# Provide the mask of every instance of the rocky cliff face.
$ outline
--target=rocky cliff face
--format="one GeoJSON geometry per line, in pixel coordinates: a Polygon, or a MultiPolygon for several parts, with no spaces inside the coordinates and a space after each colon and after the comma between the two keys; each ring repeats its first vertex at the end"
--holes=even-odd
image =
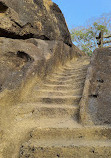
{"type": "Polygon", "coordinates": [[[13,0],[4,0],[0,1],[0,36],[3,37],[11,38],[16,39],[20,39],[37,38],[45,40],[57,40],[62,41],[67,44],[67,45],[72,46],[72,44],[70,36],[65,20],[61,11],[55,3],[54,3],[50,0],[21,0],[17,1],[13,0]]]}
{"type": "Polygon", "coordinates": [[[3,91],[5,89],[13,89],[20,85],[24,80],[36,74],[42,77],[46,75],[50,72],[54,70],[54,68],[62,64],[67,60],[73,57],[73,55],[82,54],[75,46],[72,46],[71,38],[63,15],[61,11],[56,4],[49,0],[18,0],[20,1],[15,0],[9,1],[11,0],[1,0],[0,3],[0,59],[1,57],[0,64],[0,74],[1,72],[0,81],[0,91],[3,91]],[[53,61],[53,63],[50,62],[53,61]]]}

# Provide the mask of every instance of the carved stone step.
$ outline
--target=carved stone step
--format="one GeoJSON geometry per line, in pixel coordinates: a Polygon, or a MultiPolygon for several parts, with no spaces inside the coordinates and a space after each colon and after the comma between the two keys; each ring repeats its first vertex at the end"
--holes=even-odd
{"type": "Polygon", "coordinates": [[[34,102],[38,101],[42,103],[52,104],[56,103],[54,104],[62,104],[73,105],[78,104],[81,98],[81,96],[54,96],[50,97],[42,96],[34,99],[33,97],[32,103],[33,102],[34,102]]]}
{"type": "Polygon", "coordinates": [[[71,106],[73,105],[57,104],[44,104],[39,102],[37,103],[30,103],[21,105],[20,104],[18,108],[13,111],[17,112],[15,111],[19,110],[19,114],[16,118],[16,119],[25,118],[29,117],[29,116],[33,118],[34,120],[34,118],[38,119],[43,118],[63,118],[61,117],[67,118],[71,118],[76,120],[78,119],[79,111],[79,106],[75,105],[71,106]]]}
{"type": "Polygon", "coordinates": [[[44,96],[48,97],[55,96],[70,96],[81,95],[79,94],[83,95],[82,94],[83,89],[81,88],[72,90],[68,89],[70,90],[63,90],[65,91],[61,90],[55,90],[51,89],[53,90],[49,89],[44,89],[46,88],[42,89],[37,91],[35,91],[37,97],[40,96],[44,96]]]}
{"type": "Polygon", "coordinates": [[[100,157],[103,158],[107,157],[110,158],[111,152],[111,128],[107,129],[108,128],[94,127],[89,127],[83,128],[85,127],[81,127],[79,128],[70,129],[68,128],[59,128],[57,129],[53,128],[41,129],[35,129],[31,132],[30,133],[30,137],[27,141],[22,144],[20,151],[20,158],[25,158],[30,152],[30,156],[34,157],[43,157],[48,158],[46,157],[53,158],[51,157],[70,158],[86,158],[86,156],[89,158],[96,158],[100,157]]]}

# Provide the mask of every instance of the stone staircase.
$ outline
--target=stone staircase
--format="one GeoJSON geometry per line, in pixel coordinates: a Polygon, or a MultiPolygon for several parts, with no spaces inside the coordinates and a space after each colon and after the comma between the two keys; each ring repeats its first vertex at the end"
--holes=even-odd
{"type": "Polygon", "coordinates": [[[60,119],[66,118],[71,119],[76,122],[78,122],[79,110],[79,103],[82,96],[86,74],[89,62],[89,58],[87,57],[82,57],[82,58],[76,61],[72,61],[72,62],[59,69],[59,71],[55,72],[46,78],[44,82],[41,84],[40,85],[36,84],[35,84],[30,96],[29,95],[28,103],[23,104],[23,106],[20,106],[19,113],[21,108],[21,115],[23,114],[24,116],[24,112],[22,111],[28,111],[25,109],[30,109],[31,106],[32,108],[33,118],[34,116],[37,118],[62,118],[60,119]]]}
{"type": "Polygon", "coordinates": [[[40,84],[37,83],[33,86],[31,94],[28,98],[27,103],[21,104],[16,106],[13,110],[16,116],[15,118],[14,127],[11,140],[12,142],[16,142],[14,150],[15,153],[19,152],[19,156],[16,154],[10,157],[7,156],[7,158],[17,158],[15,157],[24,158],[59,158],[57,157],[64,158],[111,158],[111,127],[96,126],[86,127],[82,126],[79,122],[79,103],[81,99],[82,95],[88,66],[90,61],[88,57],[84,56],[76,60],[66,64],[65,66],[61,68],[56,72],[54,72],[44,80],[44,82],[40,84]],[[19,145],[19,149],[17,148],[19,145]]]}
{"type": "MultiPolygon", "coordinates": [[[[47,77],[47,78],[42,85],[35,85],[30,98],[30,103],[26,104],[25,108],[31,109],[27,107],[32,107],[32,116],[34,120],[36,120],[37,127],[32,130],[29,135],[30,138],[24,143],[22,145],[20,151],[20,158],[24,158],[28,157],[33,158],[59,158],[57,157],[66,158],[107,158],[111,158],[111,141],[109,141],[111,137],[111,129],[105,127],[99,126],[95,127],[83,127],[79,122],[79,103],[82,96],[86,74],[89,63],[89,57],[81,57],[81,58],[66,65],[58,71],[47,77]]],[[[22,114],[27,118],[27,113],[26,115],[22,114]]]]}

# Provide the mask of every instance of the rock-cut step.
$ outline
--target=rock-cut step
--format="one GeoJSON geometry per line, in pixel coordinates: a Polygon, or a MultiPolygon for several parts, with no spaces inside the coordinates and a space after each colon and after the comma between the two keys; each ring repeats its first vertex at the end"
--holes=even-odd
{"type": "Polygon", "coordinates": [[[81,88],[73,90],[68,89],[63,91],[64,90],[55,90],[51,89],[53,90],[47,89],[47,91],[44,87],[44,89],[41,89],[36,92],[37,97],[40,96],[50,97],[53,96],[73,96],[82,94],[83,89],[81,88]]]}
{"type": "Polygon", "coordinates": [[[102,142],[104,139],[104,141],[109,140],[111,141],[111,127],[97,126],[85,126],[87,127],[79,126],[74,126],[76,127],[72,126],[72,127],[68,125],[66,126],[68,127],[62,128],[62,126],[60,127],[54,128],[56,127],[46,128],[36,128],[31,131],[30,132],[31,139],[40,140],[40,139],[43,140],[43,139],[46,140],[53,139],[51,140],[56,139],[54,140],[59,139],[61,138],[62,139],[72,140],[70,139],[79,140],[77,139],[83,140],[81,139],[88,140],[100,140],[101,138],[102,142]]]}
{"type": "Polygon", "coordinates": [[[29,157],[27,156],[28,154],[30,158],[66,158],[111,158],[111,142],[108,143],[107,141],[83,141],[77,140],[79,141],[74,142],[74,140],[70,141],[62,140],[56,140],[53,144],[52,141],[48,140],[49,141],[31,142],[23,144],[20,150],[20,157],[18,158],[25,158],[29,157]],[[42,145],[44,144],[47,144],[47,146],[42,145]]]}
{"type": "Polygon", "coordinates": [[[40,102],[36,103],[29,103],[25,104],[25,107],[24,104],[22,105],[20,105],[14,109],[14,113],[16,114],[16,113],[19,109],[19,113],[16,118],[17,119],[25,119],[29,117],[34,118],[32,119],[49,118],[63,118],[61,117],[74,120],[78,121],[79,109],[77,105],[69,105],[65,104],[67,105],[62,104],[58,105],[60,104],[44,104],[40,102]]]}
{"type": "MultiPolygon", "coordinates": [[[[59,90],[57,91],[62,90],[64,90],[62,91],[67,90],[73,90],[81,88],[83,88],[84,84],[84,82],[76,82],[78,83],[66,84],[59,84],[61,85],[53,84],[45,84],[41,86],[41,89],[52,90],[59,90]]],[[[36,91],[38,88],[39,87],[35,87],[34,90],[36,91]]],[[[39,88],[39,90],[40,90],[40,89],[39,88]]]]}
{"type": "Polygon", "coordinates": [[[50,128],[38,129],[40,128],[35,129],[29,133],[29,137],[30,137],[27,141],[22,144],[20,151],[20,158],[25,158],[29,154],[31,158],[32,157],[40,158],[44,157],[45,158],[58,158],[56,157],[65,158],[110,158],[111,154],[111,128],[97,127],[82,127],[70,128],[66,127],[68,128],[50,128]]]}
{"type": "Polygon", "coordinates": [[[80,76],[78,77],[74,77],[73,79],[61,78],[57,79],[51,78],[53,79],[49,78],[51,79],[45,81],[44,84],[48,84],[48,83],[56,85],[54,84],[59,85],[61,84],[62,85],[67,85],[68,84],[69,85],[74,83],[75,81],[75,83],[84,82],[85,81],[85,77],[80,78],[80,76]]]}
{"type": "Polygon", "coordinates": [[[86,70],[82,71],[83,70],[79,71],[69,72],[70,71],[60,73],[56,72],[58,73],[53,73],[53,77],[55,78],[56,77],[63,77],[67,78],[69,76],[71,78],[76,77],[78,75],[82,75],[80,76],[84,75],[85,77],[86,73],[86,70]]]}
{"type": "Polygon", "coordinates": [[[81,96],[77,95],[78,96],[73,96],[69,95],[71,96],[65,95],[67,96],[50,96],[52,97],[41,96],[36,98],[32,98],[32,102],[37,102],[37,101],[42,103],[51,104],[55,104],[53,103],[58,104],[62,104],[73,105],[78,104],[81,98],[81,96]]]}
{"type": "Polygon", "coordinates": [[[79,78],[85,78],[86,76],[86,72],[80,72],[82,73],[79,72],[77,73],[73,73],[72,75],[62,74],[58,74],[58,72],[55,76],[53,73],[53,76],[51,75],[46,78],[50,80],[52,79],[52,78],[56,80],[60,80],[65,81],[63,80],[67,81],[65,80],[71,80],[79,78]]]}

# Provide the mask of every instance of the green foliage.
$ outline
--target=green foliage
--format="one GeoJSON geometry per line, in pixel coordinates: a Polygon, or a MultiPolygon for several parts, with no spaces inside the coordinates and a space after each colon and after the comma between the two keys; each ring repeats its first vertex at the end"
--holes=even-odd
{"type": "Polygon", "coordinates": [[[71,34],[72,40],[73,41],[75,45],[77,45],[81,50],[89,55],[91,55],[93,51],[97,46],[97,42],[96,38],[99,34],[100,31],[103,30],[105,35],[106,34],[107,34],[111,32],[111,21],[108,20],[111,18],[111,14],[106,14],[104,15],[103,15],[99,18],[94,21],[85,27],[85,26],[83,27],[79,26],[81,27],[76,27],[71,30],[71,34]]]}

